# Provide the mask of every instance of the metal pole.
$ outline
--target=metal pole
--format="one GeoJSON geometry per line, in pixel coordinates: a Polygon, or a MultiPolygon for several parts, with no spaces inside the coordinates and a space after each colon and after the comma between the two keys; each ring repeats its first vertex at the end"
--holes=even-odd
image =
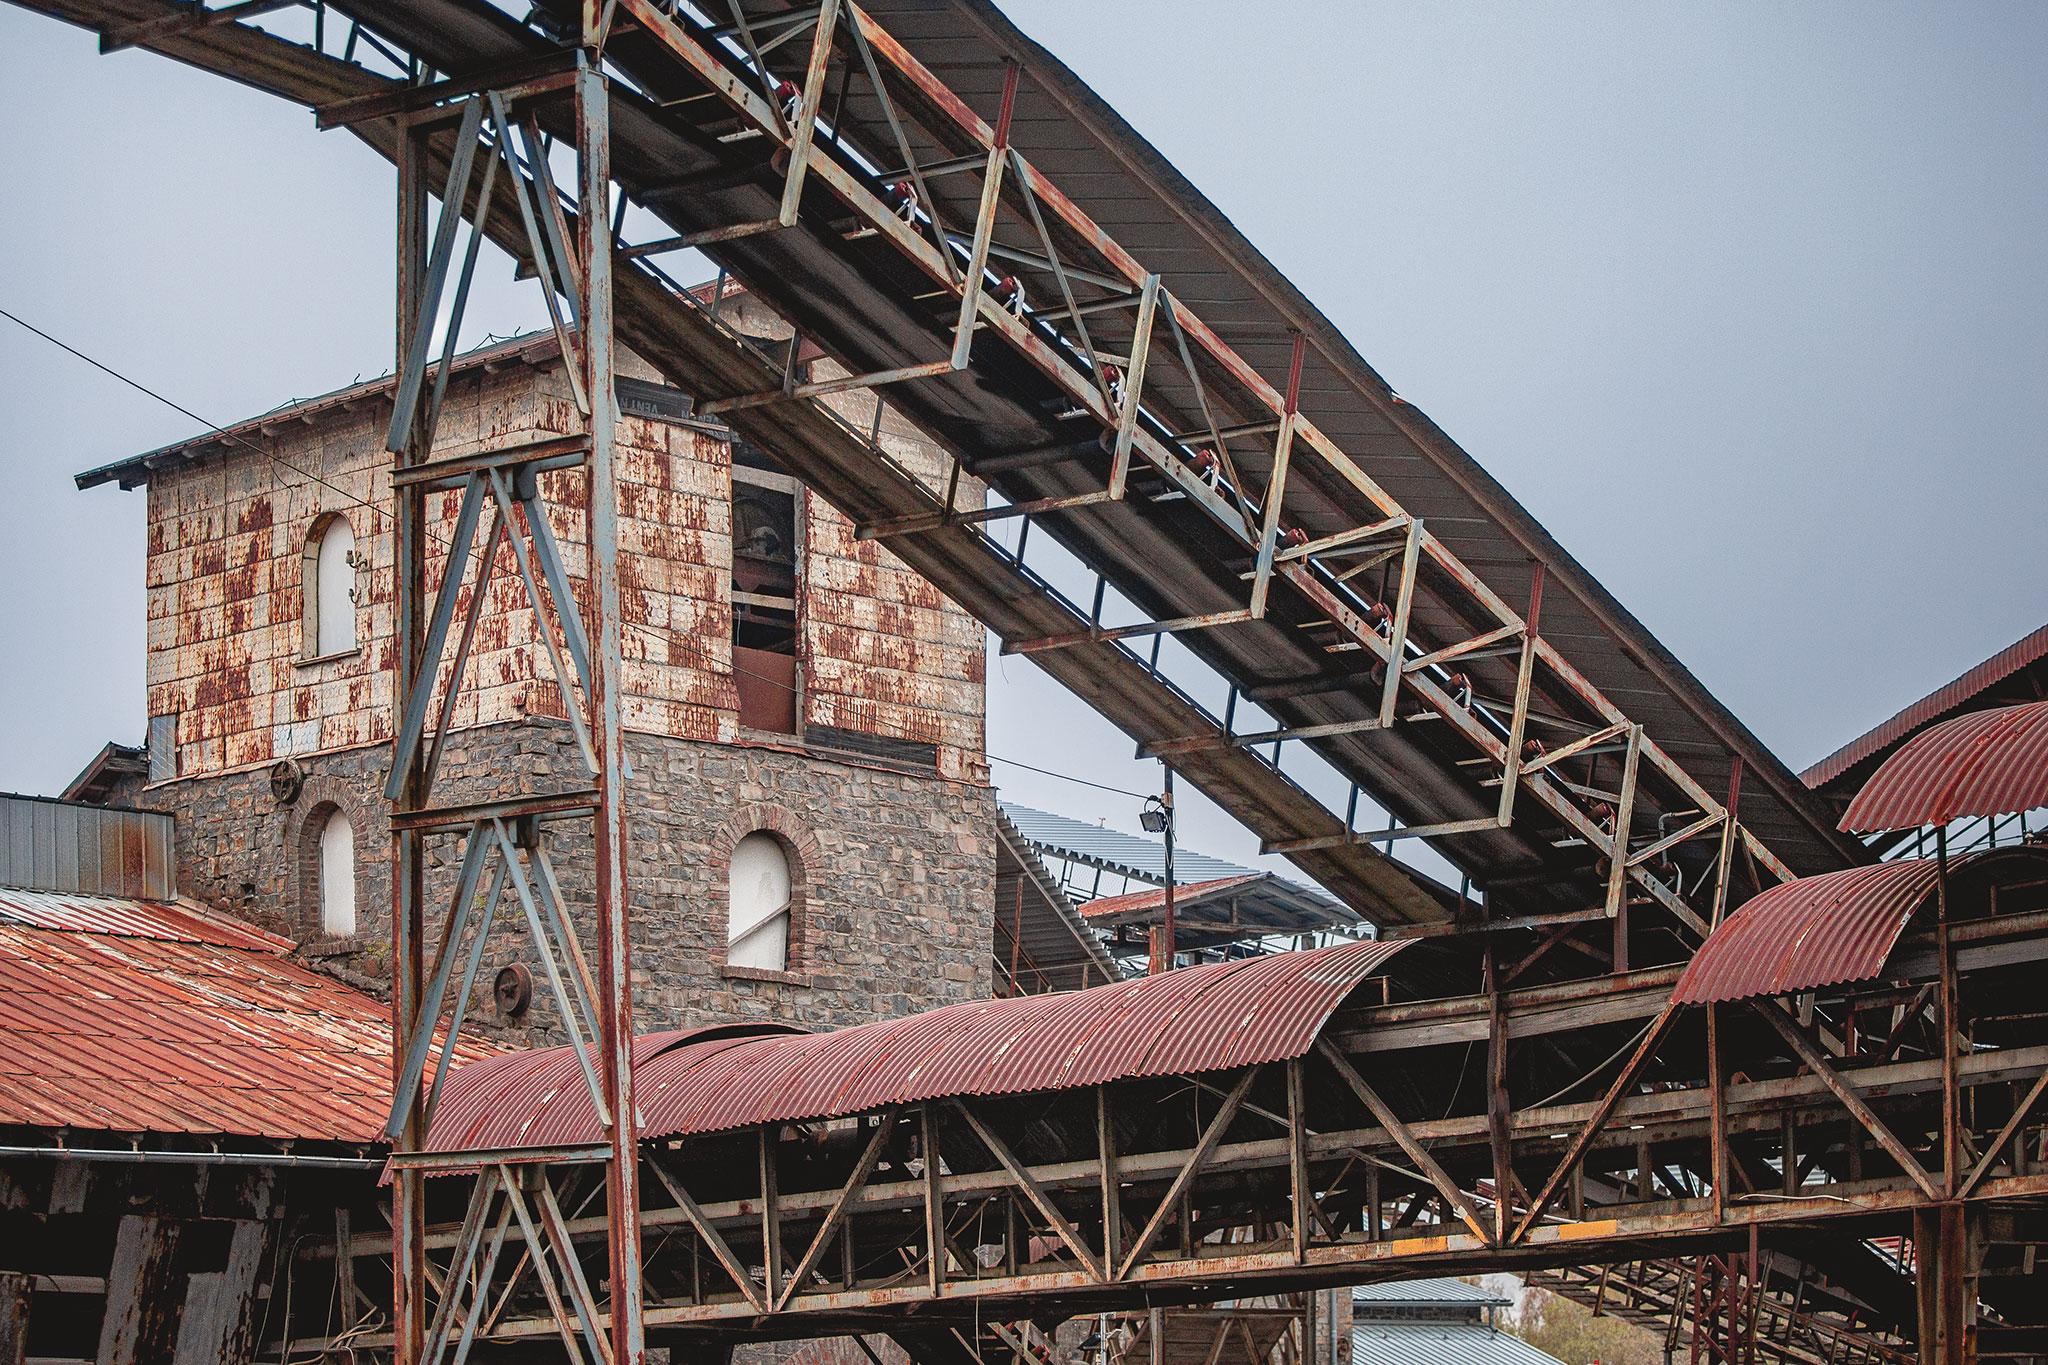
{"type": "MultiPolygon", "coordinates": [[[[406,1061],[406,1033],[420,1000],[424,970],[424,875],[421,838],[416,832],[394,828],[391,847],[393,972],[392,1023],[393,1085],[398,1088],[406,1061]]],[[[413,349],[427,266],[426,148],[422,136],[408,129],[399,139],[396,226],[396,363],[401,373],[413,349]]],[[[422,1352],[426,1323],[424,1174],[401,1166],[393,1177],[393,1312],[395,1365],[413,1365],[422,1352]]],[[[394,698],[406,697],[414,684],[424,649],[426,569],[422,536],[423,494],[413,486],[394,487],[395,625],[396,644],[394,698]]],[[[395,811],[417,810],[426,800],[424,773],[416,760],[405,772],[393,805],[395,811]]],[[[393,1144],[396,1152],[419,1150],[425,1139],[423,1107],[416,1097],[393,1144]]],[[[400,468],[424,461],[423,424],[413,422],[410,442],[394,461],[400,468]]]]}
{"type": "Polygon", "coordinates": [[[1175,846],[1175,820],[1173,786],[1173,771],[1170,765],[1163,763],[1164,777],[1162,804],[1165,814],[1164,845],[1164,901],[1160,937],[1159,962],[1154,970],[1162,972],[1174,970],[1176,958],[1177,928],[1176,923],[1174,850],[1175,846]]]}
{"type": "MultiPolygon", "coordinates": [[[[607,1194],[611,1303],[612,1365],[639,1365],[644,1357],[637,1131],[632,1065],[631,952],[628,909],[624,732],[617,475],[615,461],[616,398],[613,377],[613,323],[608,96],[605,77],[586,64],[576,78],[580,179],[577,223],[584,284],[582,355],[591,410],[588,516],[594,653],[589,702],[598,769],[594,836],[604,1089],[612,1121],[607,1194]]],[[[586,43],[595,37],[586,12],[586,43]]]]}

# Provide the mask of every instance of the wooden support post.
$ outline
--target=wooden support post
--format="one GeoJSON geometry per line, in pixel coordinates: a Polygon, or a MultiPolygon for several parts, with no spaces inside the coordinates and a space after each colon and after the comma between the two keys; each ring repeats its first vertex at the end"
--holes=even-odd
{"type": "Polygon", "coordinates": [[[938,1297],[943,1292],[945,1251],[943,1193],[937,1137],[938,1120],[934,1105],[927,1103],[920,1108],[920,1147],[925,1168],[923,1173],[925,1232],[927,1251],[927,1284],[933,1296],[938,1297]]]}
{"type": "Polygon", "coordinates": [[[1291,1234],[1293,1254],[1297,1263],[1305,1263],[1309,1234],[1312,1195],[1309,1183],[1303,1061],[1297,1057],[1286,1064],[1288,1110],[1291,1234]]]}
{"type": "Polygon", "coordinates": [[[1509,1126],[1510,1116],[1507,1059],[1508,1035],[1504,994],[1498,969],[1496,941],[1491,935],[1484,946],[1483,969],[1488,1012],[1487,1116],[1495,1195],[1495,1238],[1504,1241],[1507,1235],[1511,1209],[1517,1189],[1513,1167],[1509,1126]]]}
{"type": "Polygon", "coordinates": [[[1513,710],[1505,750],[1501,793],[1497,813],[1498,824],[1504,828],[1510,824],[1520,780],[1527,721],[1533,678],[1545,574],[1544,564],[1532,561],[1529,609],[1525,618],[1513,710]]]}
{"type": "Polygon", "coordinates": [[[0,1365],[24,1365],[31,1300],[31,1278],[26,1272],[0,1272],[0,1365]]]}
{"type": "Polygon", "coordinates": [[[1629,928],[1627,884],[1629,863],[1628,848],[1637,787],[1639,760],[1643,731],[1639,724],[1629,728],[1620,798],[1616,813],[1606,899],[1606,912],[1612,923],[1613,972],[1628,972],[1629,928]]]}
{"type": "Polygon", "coordinates": [[[1299,418],[1297,407],[1306,338],[1295,333],[1281,423],[1276,439],[1272,468],[1263,499],[1263,516],[1250,600],[1250,615],[1255,618],[1263,617],[1273,571],[1289,464],[1299,418]]]}
{"type": "Polygon", "coordinates": [[[1123,1224],[1115,1131],[1110,1117],[1109,1088],[1106,1084],[1095,1087],[1100,1172],[1099,1176],[1102,1216],[1103,1264],[1114,1267],[1119,1264],[1122,1252],[1123,1224]]]}

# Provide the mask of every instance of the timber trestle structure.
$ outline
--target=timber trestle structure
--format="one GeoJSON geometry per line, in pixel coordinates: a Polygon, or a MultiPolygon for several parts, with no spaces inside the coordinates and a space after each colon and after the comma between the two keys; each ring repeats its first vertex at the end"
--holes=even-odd
{"type": "Polygon", "coordinates": [[[738,1340],[883,1332],[922,1357],[975,1358],[985,1326],[1276,1294],[1386,1277],[1711,1257],[1730,1275],[1751,1244],[1821,1269],[1827,1330],[1919,1338],[1925,1360],[2027,1349],[2035,1321],[2008,1268],[2031,1260],[2048,1183],[2039,1112],[2048,1054],[2030,984],[2048,950],[2040,869],[2016,862],[1954,897],[1862,972],[1798,988],[1675,1001],[1682,964],[1753,895],[1867,858],[1678,664],[1074,78],[981,1],[545,0],[518,18],[481,0],[22,1],[30,7],[279,94],[388,155],[398,167],[398,362],[389,435],[397,500],[400,712],[393,768],[397,1031],[393,1231],[302,1252],[333,1269],[349,1332],[276,1324],[288,1351],[388,1350],[404,1365],[528,1353],[637,1365],[648,1341],[714,1352],[738,1340]],[[1406,942],[1259,1055],[1231,1061],[1235,1025],[1210,1016],[1175,1065],[1122,1067],[1084,1084],[972,1084],[860,1106],[695,1128],[635,1091],[622,705],[626,663],[653,643],[624,628],[617,571],[613,348],[628,346],[900,556],[1330,889],[1406,942]],[[454,693],[497,547],[509,543],[587,769],[587,781],[479,805],[436,801],[454,693]],[[429,1141],[487,929],[498,913],[525,929],[571,1043],[561,1059],[590,1124],[562,1144],[429,1141]],[[539,445],[446,453],[434,440],[448,353],[433,328],[461,309],[486,236],[538,278],[573,387],[574,427],[539,445]],[[696,249],[794,326],[787,346],[750,340],[660,262],[696,249]],[[885,403],[955,453],[954,476],[931,488],[877,446],[885,403]],[[565,904],[552,864],[567,839],[594,846],[595,902],[565,904]],[[1390,856],[1402,840],[1424,839],[1465,875],[1453,894],[1390,856]],[[450,902],[428,907],[423,869],[437,847],[461,870],[450,902]],[[1911,1241],[1914,1280],[1869,1250],[1881,1236],[1911,1241]],[[588,555],[579,585],[555,541],[578,526],[588,555]],[[994,490],[987,506],[958,497],[963,474],[994,490]]]}

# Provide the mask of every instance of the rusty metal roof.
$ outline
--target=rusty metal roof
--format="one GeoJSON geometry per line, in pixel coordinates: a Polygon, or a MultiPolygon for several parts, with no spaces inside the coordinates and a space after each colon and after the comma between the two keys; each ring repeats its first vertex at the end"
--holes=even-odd
{"type": "Polygon", "coordinates": [[[292,941],[222,916],[191,903],[0,887],[0,923],[57,931],[146,938],[275,953],[290,950],[292,941]]]}
{"type": "Polygon", "coordinates": [[[1824,788],[1868,761],[1883,755],[1918,730],[1963,706],[1986,704],[1986,694],[2048,656],[2048,626],[2042,626],[1935,691],[1908,706],[1804,771],[1800,776],[1809,787],[1824,788]]]}
{"type": "MultiPolygon", "coordinates": [[[[648,1035],[636,1045],[637,1093],[647,1139],[693,1135],[774,1123],[826,1119],[953,1096],[996,1095],[1079,1087],[1130,1078],[1218,1070],[1300,1056],[1347,994],[1402,948],[1402,942],[1365,942],[1198,967],[1072,992],[970,1002],[821,1034],[740,1034],[737,1029],[648,1035]]],[[[566,1047],[511,1054],[458,1068],[448,1079],[429,1140],[433,1150],[596,1141],[600,1131],[573,1055],[566,1047]]]]}
{"type": "Polygon", "coordinates": [[[1956,819],[2024,811],[2048,805],[2048,701],[1963,713],[1917,734],[1886,759],[1853,799],[1840,824],[1845,831],[1874,832],[1944,824],[1956,819]]]}
{"type": "MultiPolygon", "coordinates": [[[[378,1141],[389,1100],[390,1042],[388,1005],[286,958],[289,942],[186,905],[111,898],[0,891],[0,1123],[105,1130],[367,1143],[378,1141]]],[[[462,1056],[481,1059],[489,1045],[466,1041],[462,1056]]]]}
{"type": "MultiPolygon", "coordinates": [[[[1164,887],[1152,887],[1116,896],[1099,897],[1084,904],[1079,912],[1090,921],[1114,922],[1129,919],[1142,919],[1163,909],[1165,896],[1164,887]]],[[[1221,894],[1258,882],[1264,874],[1248,872],[1238,875],[1180,884],[1176,889],[1176,908],[1202,902],[1221,894]]]]}
{"type": "MultiPolygon", "coordinates": [[[[1678,1004],[1703,1004],[1802,991],[1876,978],[1913,915],[1934,900],[1939,872],[1934,858],[1910,858],[1803,878],[1773,886],[1745,903],[1714,930],[1681,974],[1671,998],[1678,1004]]],[[[2036,881],[2048,867],[2048,849],[2018,846],[1978,851],[1948,860],[1952,906],[1959,895],[1975,899],[1987,883],[1995,886],[2009,880],[2036,881]]]]}
{"type": "Polygon", "coordinates": [[[1802,878],[1769,888],[1732,913],[1705,941],[1679,979],[1672,998],[1680,1004],[1698,1004],[1780,994],[1875,977],[1913,912],[1933,893],[1937,872],[1934,859],[1907,859],[1802,878]]]}

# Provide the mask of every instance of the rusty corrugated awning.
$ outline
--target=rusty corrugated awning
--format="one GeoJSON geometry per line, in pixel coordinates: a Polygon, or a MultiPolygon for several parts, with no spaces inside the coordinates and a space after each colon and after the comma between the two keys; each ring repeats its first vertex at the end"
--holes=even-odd
{"type": "MultiPolygon", "coordinates": [[[[636,1088],[647,1139],[704,1134],[767,1124],[836,1118],[935,1099],[1066,1089],[1134,1078],[1219,1070],[1301,1056],[1345,997],[1405,945],[1398,942],[1364,942],[1197,967],[1073,992],[970,1002],[826,1033],[741,1036],[697,1032],[648,1035],[636,1049],[636,1088]]],[[[520,1053],[458,1068],[446,1082],[427,1146],[436,1151],[597,1141],[602,1136],[572,1052],[566,1046],[520,1053]]]]}
{"type": "MultiPolygon", "coordinates": [[[[1671,998],[1682,1005],[1733,1001],[1816,989],[1876,978],[1914,914],[1934,901],[1939,875],[1937,859],[1916,857],[1803,878],[1770,887],[1745,903],[1712,932],[1682,973],[1671,998]]],[[[1993,865],[2017,861],[2027,865],[2026,877],[2036,877],[2048,862],[2048,852],[2030,847],[1987,850],[1949,860],[1952,892],[1956,879],[1986,873],[1993,865]]]]}
{"type": "Polygon", "coordinates": [[[2005,814],[2048,806],[2048,701],[1966,713],[1924,730],[1887,758],[1852,801],[1840,824],[1845,831],[1875,832],[1944,824],[1957,819],[2005,814]]]}

